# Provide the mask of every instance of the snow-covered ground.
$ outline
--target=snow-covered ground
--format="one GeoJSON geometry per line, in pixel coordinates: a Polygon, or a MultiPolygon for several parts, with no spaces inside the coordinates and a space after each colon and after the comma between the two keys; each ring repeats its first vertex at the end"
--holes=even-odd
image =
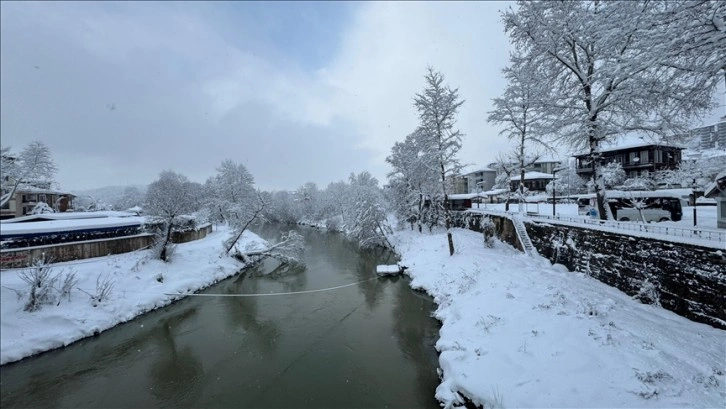
{"type": "Polygon", "coordinates": [[[570,272],[563,266],[552,266],[546,259],[529,257],[500,242],[492,249],[484,248],[481,234],[456,228],[453,235],[457,253],[450,258],[444,234],[420,234],[408,230],[395,233],[395,243],[415,287],[432,294],[438,306],[435,316],[443,323],[437,345],[443,378],[435,396],[448,407],[460,401],[458,390],[483,407],[693,407],[724,408],[726,403],[726,331],[693,322],[656,306],[641,304],[619,291],[583,274],[570,272]]]}
{"type": "MultiPolygon", "coordinates": [[[[53,274],[74,272],[79,281],[76,290],[72,291],[70,301],[63,297],[58,305],[45,305],[41,310],[30,313],[23,310],[27,299],[28,285],[19,278],[17,270],[1,270],[0,278],[0,364],[12,362],[34,354],[64,346],[78,340],[110,328],[146,312],[166,305],[184,296],[169,294],[188,294],[235,274],[243,267],[241,263],[229,257],[220,257],[223,252],[222,242],[229,233],[227,229],[219,228],[203,239],[178,245],[170,263],[149,258],[150,250],[66,263],[54,264],[53,274]],[[85,292],[95,295],[97,277],[113,279],[113,288],[108,300],[94,307],[89,296],[85,292]],[[17,292],[26,294],[21,300],[17,292]]],[[[248,230],[240,241],[240,247],[264,245],[264,241],[248,230]]]]}

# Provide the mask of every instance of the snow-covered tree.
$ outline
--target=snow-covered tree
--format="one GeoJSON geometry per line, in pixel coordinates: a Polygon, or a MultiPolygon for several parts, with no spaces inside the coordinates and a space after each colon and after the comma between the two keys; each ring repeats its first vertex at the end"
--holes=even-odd
{"type": "Polygon", "coordinates": [[[547,111],[540,108],[543,99],[546,99],[546,87],[542,87],[540,83],[531,80],[540,76],[537,66],[518,56],[512,55],[510,59],[510,66],[505,68],[503,72],[507,82],[507,86],[502,96],[493,100],[494,110],[489,112],[488,121],[495,124],[504,125],[500,134],[515,142],[515,156],[520,176],[520,181],[518,190],[520,198],[520,213],[525,189],[524,180],[527,167],[531,166],[540,156],[539,152],[532,155],[532,150],[537,151],[550,148],[538,129],[547,111]]]}
{"type": "Polygon", "coordinates": [[[649,173],[646,174],[639,176],[625,179],[621,185],[616,185],[615,187],[620,190],[655,190],[656,184],[653,178],[651,178],[649,173]]]}
{"type": "Polygon", "coordinates": [[[74,210],[84,212],[90,212],[106,210],[113,210],[113,206],[105,202],[105,201],[98,197],[86,194],[78,195],[74,200],[74,210]]]}
{"type": "Polygon", "coordinates": [[[254,178],[244,165],[236,163],[231,160],[224,160],[217,169],[217,174],[206,181],[204,187],[206,198],[204,206],[213,219],[225,222],[233,229],[230,239],[225,243],[227,253],[233,248],[246,229],[261,216],[266,204],[262,194],[255,190],[254,178]]]}
{"type": "Polygon", "coordinates": [[[362,248],[379,246],[386,247],[391,247],[386,236],[390,233],[390,229],[386,223],[386,214],[384,209],[382,193],[379,188],[377,179],[373,177],[367,172],[361,172],[359,175],[351,174],[349,178],[352,203],[352,225],[350,229],[350,236],[358,242],[362,248]]]}
{"type": "Polygon", "coordinates": [[[298,203],[298,208],[301,213],[298,220],[303,220],[314,221],[318,219],[320,211],[320,192],[316,184],[312,182],[308,182],[296,190],[296,199],[298,203]]]}
{"type": "Polygon", "coordinates": [[[399,219],[417,223],[419,232],[422,232],[422,224],[433,209],[429,200],[429,207],[426,206],[426,200],[431,198],[440,190],[438,181],[439,177],[436,156],[429,143],[432,139],[426,138],[422,128],[418,129],[405,137],[404,141],[395,143],[390,154],[385,160],[394,168],[388,175],[392,194],[394,211],[399,219]]]}
{"type": "Polygon", "coordinates": [[[138,187],[134,186],[130,186],[125,188],[121,196],[113,203],[113,208],[117,210],[127,210],[142,205],[144,201],[144,196],[138,187]]]}
{"type": "Polygon", "coordinates": [[[205,206],[210,213],[214,215],[213,219],[234,224],[236,219],[244,218],[246,210],[256,198],[256,194],[254,186],[254,178],[243,164],[238,164],[230,160],[224,160],[217,169],[217,174],[207,179],[204,186],[205,196],[205,206]]]}
{"type": "Polygon", "coordinates": [[[52,157],[50,150],[43,142],[36,141],[28,144],[17,156],[11,153],[10,147],[4,147],[0,148],[0,188],[1,186],[0,206],[5,205],[12,197],[19,185],[24,184],[37,185],[35,184],[49,185],[52,181],[57,169],[52,157]]]}
{"type": "Polygon", "coordinates": [[[425,77],[426,86],[422,93],[416,94],[414,104],[419,114],[420,124],[419,128],[423,138],[427,141],[426,146],[430,147],[432,153],[435,157],[443,201],[448,244],[450,255],[454,254],[454,244],[451,229],[452,222],[448,199],[448,193],[450,180],[460,173],[461,165],[457,157],[462,141],[462,133],[455,126],[457,113],[464,101],[459,98],[458,89],[451,89],[448,85],[444,85],[444,75],[430,67],[425,77]]]}
{"type": "Polygon", "coordinates": [[[149,185],[146,195],[145,211],[156,220],[163,224],[163,229],[158,246],[158,257],[163,261],[168,261],[171,253],[171,236],[173,230],[181,220],[181,216],[190,214],[198,209],[195,207],[197,191],[193,189],[191,184],[186,177],[170,170],[161,171],[158,179],[149,185]]]}
{"type": "Polygon", "coordinates": [[[263,200],[267,205],[263,212],[263,220],[284,224],[294,224],[298,222],[294,199],[293,195],[289,192],[285,191],[277,191],[275,192],[263,192],[263,200]]]}
{"type": "Polygon", "coordinates": [[[603,217],[613,218],[607,205],[601,169],[601,144],[626,133],[635,131],[652,136],[664,137],[685,132],[694,117],[711,109],[711,96],[720,78],[718,74],[725,66],[721,27],[723,7],[711,2],[656,2],[643,0],[623,2],[582,1],[576,2],[539,2],[519,1],[517,10],[510,10],[504,13],[505,30],[519,52],[540,70],[542,75],[532,80],[551,88],[551,94],[545,107],[549,120],[543,132],[574,149],[587,149],[593,168],[593,179],[599,213],[603,217]],[[688,22],[689,7],[713,13],[697,17],[702,23],[688,22]]]}
{"type": "Polygon", "coordinates": [[[351,210],[353,202],[351,196],[350,185],[343,181],[331,182],[320,194],[319,202],[320,204],[320,219],[326,220],[326,227],[335,231],[344,231],[348,226],[352,226],[351,214],[351,210]]]}
{"type": "Polygon", "coordinates": [[[611,189],[621,184],[626,180],[627,176],[620,162],[608,162],[602,169],[602,174],[603,182],[606,188],[611,189]]]}
{"type": "Polygon", "coordinates": [[[289,232],[283,234],[279,242],[262,249],[257,248],[241,250],[237,249],[232,255],[247,263],[252,262],[257,262],[268,257],[273,258],[286,265],[302,265],[301,255],[304,250],[304,238],[298,233],[291,229],[289,232]]]}
{"type": "Polygon", "coordinates": [[[684,160],[679,164],[677,169],[659,171],[652,175],[654,182],[658,185],[668,187],[692,187],[694,180],[697,186],[703,187],[714,180],[715,176],[722,171],[726,170],[726,151],[723,155],[719,155],[706,157],[695,160],[684,160]]]}
{"type": "MultiPolygon", "coordinates": [[[[588,181],[584,180],[580,175],[578,175],[574,166],[569,166],[566,168],[556,173],[554,183],[556,191],[556,195],[572,195],[581,193],[585,193],[588,181]]],[[[549,182],[546,187],[547,194],[552,195],[553,182],[549,182]]]]}

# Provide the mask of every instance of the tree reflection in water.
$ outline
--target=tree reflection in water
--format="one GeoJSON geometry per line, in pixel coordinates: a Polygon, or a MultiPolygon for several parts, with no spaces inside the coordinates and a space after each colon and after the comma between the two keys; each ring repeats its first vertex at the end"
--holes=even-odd
{"type": "Polygon", "coordinates": [[[172,407],[191,406],[197,399],[202,389],[201,381],[204,370],[201,362],[192,352],[192,347],[179,348],[177,344],[177,337],[181,334],[175,333],[174,329],[180,327],[183,322],[197,313],[196,306],[161,321],[154,332],[153,340],[157,343],[159,352],[156,356],[156,360],[149,366],[149,372],[151,384],[151,393],[156,399],[159,406],[172,407]]]}
{"type": "MultiPolygon", "coordinates": [[[[436,378],[431,376],[432,362],[434,367],[438,367],[438,357],[435,350],[435,346],[440,326],[439,322],[431,319],[430,314],[432,314],[435,307],[432,299],[424,293],[411,289],[407,282],[405,285],[397,285],[395,293],[396,301],[392,312],[394,320],[394,334],[400,349],[409,361],[413,362],[416,367],[416,382],[420,390],[435,390],[438,384],[436,378]],[[428,314],[422,313],[422,311],[430,312],[428,314]],[[420,359],[426,356],[430,359],[420,359]]],[[[431,395],[420,396],[420,407],[431,406],[431,401],[436,399],[431,395]]]]}

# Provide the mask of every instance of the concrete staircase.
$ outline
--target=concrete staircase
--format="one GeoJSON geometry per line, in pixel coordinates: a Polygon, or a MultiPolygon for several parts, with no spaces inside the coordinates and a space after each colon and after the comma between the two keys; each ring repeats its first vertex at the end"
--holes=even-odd
{"type": "Polygon", "coordinates": [[[515,228],[519,240],[524,250],[528,255],[532,256],[539,255],[536,249],[532,243],[527,233],[523,220],[522,216],[517,214],[513,214],[511,219],[515,228]]]}

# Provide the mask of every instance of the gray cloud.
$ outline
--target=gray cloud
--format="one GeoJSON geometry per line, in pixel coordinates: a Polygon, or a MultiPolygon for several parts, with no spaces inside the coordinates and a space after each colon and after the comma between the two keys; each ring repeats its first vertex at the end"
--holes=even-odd
{"type": "Polygon", "coordinates": [[[423,75],[427,64],[445,72],[450,85],[460,87],[461,96],[467,100],[459,115],[459,126],[466,136],[461,160],[482,165],[492,161],[498,152],[509,148],[509,142],[498,135],[499,129],[485,122],[491,99],[499,95],[504,85],[500,72],[507,60],[509,45],[499,22],[499,11],[510,4],[499,2],[415,3],[357,3],[351,22],[341,34],[332,60],[300,63],[298,55],[276,47],[265,31],[272,20],[268,14],[262,23],[242,14],[226,15],[220,3],[0,3],[0,18],[0,90],[2,143],[19,149],[31,140],[42,140],[50,146],[60,169],[58,179],[63,188],[78,189],[115,185],[150,183],[162,169],[172,169],[202,183],[226,157],[246,164],[262,188],[294,188],[310,180],[322,186],[365,169],[384,182],[388,168],[384,160],[394,142],[403,139],[417,124],[411,97],[423,87],[423,75]],[[323,67],[314,73],[302,67],[323,67]]]}

